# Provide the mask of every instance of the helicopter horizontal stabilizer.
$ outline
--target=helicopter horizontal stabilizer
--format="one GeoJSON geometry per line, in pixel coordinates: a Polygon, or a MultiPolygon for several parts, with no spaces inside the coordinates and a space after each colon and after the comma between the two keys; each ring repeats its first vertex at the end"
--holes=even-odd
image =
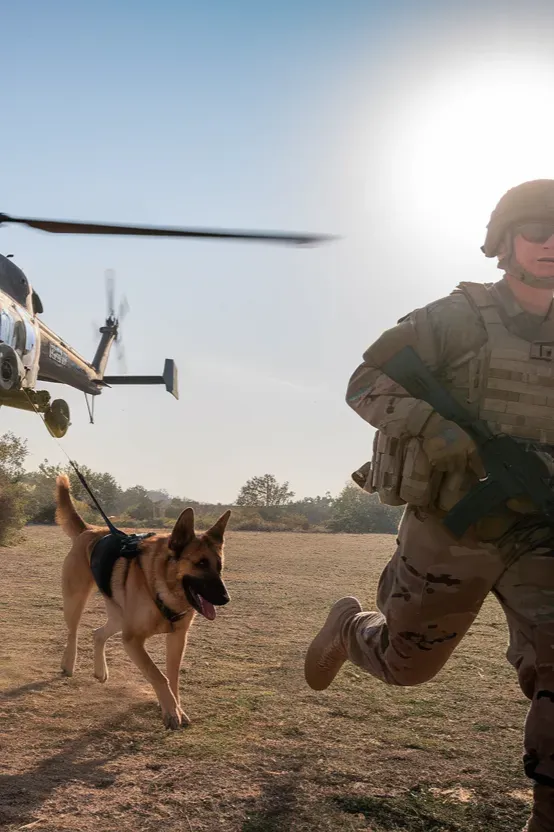
{"type": "Polygon", "coordinates": [[[119,376],[104,376],[102,382],[109,386],[120,385],[149,385],[164,384],[167,391],[177,399],[179,398],[178,389],[178,376],[177,367],[173,359],[165,359],[163,375],[159,376],[135,376],[131,375],[119,376]]]}
{"type": "Polygon", "coordinates": [[[178,385],[178,374],[177,367],[173,359],[166,359],[164,365],[163,379],[167,391],[173,395],[178,400],[179,396],[178,385]]]}

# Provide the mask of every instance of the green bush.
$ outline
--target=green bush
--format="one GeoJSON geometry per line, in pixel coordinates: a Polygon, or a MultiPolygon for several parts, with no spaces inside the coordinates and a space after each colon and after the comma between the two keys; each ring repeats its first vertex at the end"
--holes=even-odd
{"type": "Polygon", "coordinates": [[[376,494],[369,494],[353,483],[348,483],[334,503],[331,517],[327,524],[330,531],[348,533],[370,533],[393,534],[397,532],[399,524],[403,511],[403,507],[393,507],[382,504],[376,494]]]}
{"type": "Polygon", "coordinates": [[[25,525],[26,519],[25,510],[24,506],[25,502],[24,495],[20,486],[16,483],[5,482],[0,487],[0,546],[8,545],[16,539],[18,531],[25,525]]]}
{"type": "Polygon", "coordinates": [[[46,503],[38,504],[35,506],[28,506],[29,515],[28,516],[28,523],[37,524],[51,525],[55,523],[56,503],[53,501],[46,503]]]}

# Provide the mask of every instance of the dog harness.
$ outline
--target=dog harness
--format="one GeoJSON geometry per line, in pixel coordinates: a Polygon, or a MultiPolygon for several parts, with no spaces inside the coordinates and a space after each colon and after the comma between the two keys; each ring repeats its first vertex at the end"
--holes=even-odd
{"type": "Polygon", "coordinates": [[[128,560],[127,571],[131,560],[139,557],[139,545],[142,539],[151,536],[151,534],[135,535],[129,535],[109,533],[103,537],[97,542],[92,550],[90,560],[91,570],[99,590],[108,597],[112,597],[111,579],[114,567],[118,559],[122,557],[128,560]]]}
{"type": "MultiPolygon", "coordinates": [[[[152,532],[138,535],[136,534],[128,535],[117,529],[101,538],[94,546],[91,552],[90,565],[92,573],[99,590],[109,598],[113,596],[111,582],[114,566],[121,557],[127,560],[126,577],[132,560],[136,559],[140,567],[140,544],[144,539],[153,536],[152,532]]],[[[172,624],[181,619],[186,613],[177,613],[167,606],[157,593],[154,600],[162,616],[172,624]]]]}

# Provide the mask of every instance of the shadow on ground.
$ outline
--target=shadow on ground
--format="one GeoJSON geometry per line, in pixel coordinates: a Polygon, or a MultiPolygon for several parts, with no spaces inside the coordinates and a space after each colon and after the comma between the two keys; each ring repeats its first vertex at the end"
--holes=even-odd
{"type": "MultiPolygon", "coordinates": [[[[37,811],[56,789],[68,783],[78,781],[89,788],[102,789],[111,786],[116,780],[115,775],[106,771],[104,767],[129,751],[129,745],[123,736],[119,742],[116,732],[130,716],[142,716],[151,711],[151,705],[142,703],[132,707],[109,720],[100,723],[91,729],[65,742],[55,754],[40,759],[36,766],[22,773],[0,775],[0,827],[11,824],[25,824],[37,811]],[[112,740],[108,753],[102,753],[99,747],[106,736],[110,736],[112,740]]],[[[7,692],[8,699],[25,694],[25,689],[36,691],[38,686],[31,684],[7,692]]],[[[43,686],[50,684],[45,680],[43,686]]]]}

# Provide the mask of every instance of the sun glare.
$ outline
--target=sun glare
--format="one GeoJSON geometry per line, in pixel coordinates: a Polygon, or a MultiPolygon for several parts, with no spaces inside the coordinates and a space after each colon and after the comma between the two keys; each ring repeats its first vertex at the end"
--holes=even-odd
{"type": "Polygon", "coordinates": [[[404,205],[418,222],[431,223],[445,233],[457,236],[459,231],[475,225],[482,229],[499,197],[512,186],[531,178],[554,178],[554,109],[552,105],[554,63],[506,60],[474,64],[470,69],[436,69],[433,80],[404,90],[400,102],[398,94],[389,100],[387,108],[391,118],[387,122],[387,175],[395,200],[401,194],[404,205]]]}

